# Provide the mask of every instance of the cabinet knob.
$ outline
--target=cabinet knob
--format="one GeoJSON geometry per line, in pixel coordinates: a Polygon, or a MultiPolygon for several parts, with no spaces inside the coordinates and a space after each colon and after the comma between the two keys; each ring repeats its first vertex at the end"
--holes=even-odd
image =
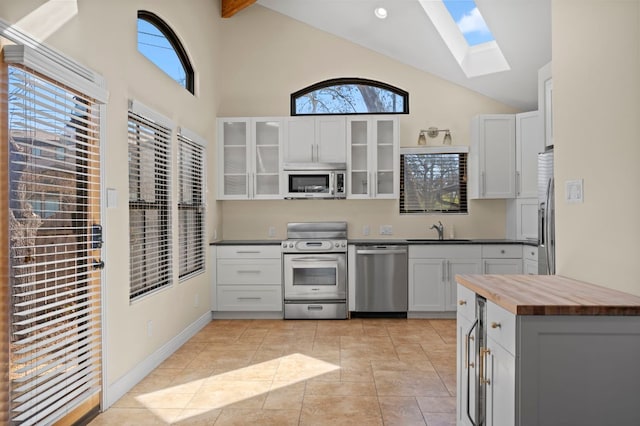
{"type": "Polygon", "coordinates": [[[458,304],[461,306],[465,305],[467,304],[466,300],[459,300],[458,304]]]}
{"type": "Polygon", "coordinates": [[[505,254],[505,250],[503,248],[501,251],[501,254],[505,254]]]}
{"type": "Polygon", "coordinates": [[[501,324],[498,322],[491,322],[491,328],[495,329],[497,328],[501,328],[501,324]]]}

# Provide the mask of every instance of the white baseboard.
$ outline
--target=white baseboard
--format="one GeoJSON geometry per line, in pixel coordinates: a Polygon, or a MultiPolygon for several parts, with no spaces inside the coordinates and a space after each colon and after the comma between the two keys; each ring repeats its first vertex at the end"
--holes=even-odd
{"type": "Polygon", "coordinates": [[[105,392],[102,410],[106,410],[144,378],[185,343],[212,320],[212,316],[211,312],[207,312],[160,348],[119,379],[112,384],[105,387],[105,392]]]}

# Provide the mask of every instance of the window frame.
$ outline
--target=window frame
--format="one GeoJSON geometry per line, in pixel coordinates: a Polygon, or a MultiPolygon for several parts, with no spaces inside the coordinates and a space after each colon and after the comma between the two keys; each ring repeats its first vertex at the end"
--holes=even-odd
{"type": "MultiPolygon", "coordinates": [[[[178,148],[178,198],[177,202],[178,216],[178,272],[179,280],[183,281],[205,271],[206,260],[205,255],[206,207],[206,193],[205,189],[206,175],[206,148],[207,144],[204,139],[185,129],[179,129],[177,134],[178,148]],[[188,240],[183,248],[183,226],[181,213],[185,211],[195,211],[195,217],[197,233],[193,235],[196,240],[195,244],[190,244],[188,240]],[[195,151],[199,156],[198,165],[194,160],[188,163],[192,166],[188,168],[183,160],[184,150],[188,146],[188,150],[195,151]],[[184,202],[184,184],[190,184],[192,188],[193,202],[184,202]],[[184,264],[188,265],[186,270],[182,270],[184,264]]],[[[192,224],[183,224],[188,227],[192,224]]]]}
{"type": "MultiPolygon", "coordinates": [[[[184,86],[191,94],[195,95],[195,82],[194,70],[186,50],[180,41],[177,35],[167,23],[155,14],[146,10],[139,10],[137,13],[137,20],[143,20],[157,28],[164,36],[170,44],[181,63],[185,73],[185,82],[184,86]]],[[[155,61],[151,61],[159,68],[168,75],[165,70],[160,67],[155,61]]]]}
{"type": "Polygon", "coordinates": [[[458,147],[434,147],[412,148],[401,148],[400,153],[400,162],[399,197],[398,210],[400,215],[420,215],[437,214],[442,215],[459,214],[464,215],[469,214],[468,180],[469,150],[465,145],[458,147]],[[405,155],[459,155],[459,159],[462,163],[459,169],[458,179],[458,184],[460,187],[460,209],[455,210],[439,209],[415,209],[407,210],[405,188],[405,155]]]}
{"type": "Polygon", "coordinates": [[[386,83],[379,81],[367,79],[351,77],[341,77],[318,82],[299,90],[290,95],[290,116],[310,116],[333,115],[378,115],[401,114],[409,114],[409,93],[406,91],[386,83]],[[363,85],[385,90],[403,98],[403,108],[402,112],[390,112],[386,111],[380,112],[349,112],[327,113],[296,113],[296,100],[302,96],[318,90],[334,86],[341,86],[343,85],[363,85]]]}
{"type": "MultiPolygon", "coordinates": [[[[129,255],[130,267],[129,298],[131,303],[158,291],[173,286],[173,263],[172,216],[173,212],[171,187],[172,183],[172,135],[174,126],[171,122],[136,102],[132,102],[128,111],[129,192],[129,227],[132,228],[132,211],[155,211],[159,213],[157,230],[160,234],[159,241],[159,247],[150,252],[157,255],[152,258],[149,254],[148,246],[144,245],[142,256],[135,257],[131,245],[132,231],[129,232],[130,244],[130,251],[129,255]],[[146,201],[139,196],[136,200],[131,198],[131,188],[135,186],[140,194],[142,181],[132,182],[131,167],[132,155],[131,140],[140,139],[140,130],[142,126],[153,130],[154,138],[149,140],[153,143],[154,169],[154,193],[155,201],[146,201]],[[158,276],[157,282],[140,284],[145,278],[135,279],[134,272],[139,266],[139,262],[144,262],[142,268],[146,271],[163,267],[156,272],[158,276]],[[164,185],[164,194],[159,194],[159,185],[164,185]],[[164,175],[158,174],[158,170],[164,170],[164,175]],[[132,133],[132,125],[136,129],[136,133],[132,133]],[[157,152],[159,148],[164,148],[164,152],[157,152]]],[[[140,233],[146,236],[148,232],[143,229],[140,233]]],[[[146,227],[146,219],[142,226],[146,227]]]]}

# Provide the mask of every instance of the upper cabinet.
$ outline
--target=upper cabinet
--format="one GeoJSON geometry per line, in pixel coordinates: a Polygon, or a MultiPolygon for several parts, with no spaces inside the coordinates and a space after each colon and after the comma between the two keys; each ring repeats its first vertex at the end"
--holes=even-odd
{"type": "Polygon", "coordinates": [[[347,197],[353,199],[382,198],[397,198],[398,192],[399,172],[398,168],[399,158],[398,117],[389,116],[359,117],[347,118],[347,156],[348,188],[347,197]]]}
{"type": "Polygon", "coordinates": [[[342,116],[328,116],[308,117],[285,117],[284,146],[284,163],[307,163],[311,162],[324,163],[346,163],[346,118],[342,116]]]}
{"type": "Polygon", "coordinates": [[[544,135],[545,146],[554,146],[553,129],[553,110],[552,105],[553,91],[552,68],[552,63],[550,62],[538,70],[538,108],[543,119],[544,135]]]}
{"type": "Polygon", "coordinates": [[[281,118],[219,118],[218,123],[218,187],[217,198],[230,200],[255,199],[277,199],[282,198],[280,184],[282,132],[283,122],[281,118]]]}
{"type": "Polygon", "coordinates": [[[468,186],[469,198],[501,199],[508,198],[514,198],[516,194],[515,173],[516,156],[515,151],[515,114],[494,114],[492,115],[481,115],[473,117],[471,132],[472,140],[469,158],[469,181],[468,186]]]}
{"type": "Polygon", "coordinates": [[[516,194],[517,198],[537,198],[537,158],[539,153],[544,151],[544,135],[542,119],[539,111],[516,114],[516,137],[515,141],[516,145],[516,194]]]}

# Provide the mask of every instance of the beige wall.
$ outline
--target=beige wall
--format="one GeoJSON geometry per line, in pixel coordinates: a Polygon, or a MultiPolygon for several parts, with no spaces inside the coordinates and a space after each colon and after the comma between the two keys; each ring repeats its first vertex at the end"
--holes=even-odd
{"type": "MultiPolygon", "coordinates": [[[[105,359],[107,366],[106,382],[109,386],[125,375],[192,323],[209,312],[210,274],[203,274],[181,283],[177,280],[177,264],[174,269],[175,279],[172,287],[132,304],[129,300],[128,185],[127,158],[127,99],[134,98],[211,141],[211,153],[215,139],[215,113],[218,103],[216,92],[219,1],[189,0],[189,7],[172,0],[83,0],[77,2],[77,12],[57,29],[62,19],[49,19],[52,13],[46,13],[36,19],[26,19],[34,24],[25,30],[40,34],[49,26],[53,32],[44,42],[103,75],[106,79],[110,96],[107,109],[106,138],[104,145],[105,173],[104,186],[118,191],[118,207],[106,209],[103,221],[105,232],[106,290],[104,294],[106,307],[104,328],[106,335],[105,359]],[[197,97],[190,94],[137,52],[136,23],[138,9],[146,9],[164,18],[180,37],[192,60],[197,73],[197,97]],[[147,324],[150,320],[153,324],[153,336],[147,336],[147,324]],[[194,306],[195,297],[199,297],[199,307],[194,306]]],[[[25,17],[36,17],[40,6],[49,7],[51,3],[44,1],[22,0],[0,2],[0,18],[15,23],[25,17]]],[[[55,6],[74,4],[74,0],[66,0],[55,6]]],[[[174,241],[177,242],[177,230],[174,226],[174,241]]],[[[216,211],[215,203],[211,203],[211,212],[216,211]]]]}
{"type": "MultiPolygon", "coordinates": [[[[416,146],[419,130],[432,126],[451,129],[454,144],[469,145],[471,116],[481,113],[504,113],[517,112],[512,108],[376,53],[271,11],[258,5],[254,5],[221,24],[221,36],[224,42],[221,59],[221,84],[219,116],[285,116],[290,114],[290,94],[316,82],[339,77],[357,77],[380,80],[410,92],[410,115],[400,117],[401,146],[416,146]]],[[[218,236],[226,239],[267,238],[269,226],[276,226],[276,240],[286,236],[286,224],[291,221],[348,220],[350,238],[361,238],[363,225],[370,225],[372,237],[378,237],[379,225],[393,224],[394,237],[434,237],[436,232],[427,228],[440,219],[448,229],[453,224],[458,237],[500,238],[505,236],[505,203],[501,201],[470,201],[470,215],[399,216],[397,201],[336,200],[326,201],[293,200],[289,201],[222,201],[222,232],[218,236]]]]}
{"type": "Polygon", "coordinates": [[[554,0],[552,6],[553,28],[554,127],[556,150],[556,187],[557,273],[640,295],[640,279],[637,272],[640,258],[640,215],[640,168],[638,164],[640,157],[640,3],[636,0],[609,1],[597,0],[554,0]],[[564,181],[584,178],[584,204],[569,204],[565,202],[564,181]]]}

